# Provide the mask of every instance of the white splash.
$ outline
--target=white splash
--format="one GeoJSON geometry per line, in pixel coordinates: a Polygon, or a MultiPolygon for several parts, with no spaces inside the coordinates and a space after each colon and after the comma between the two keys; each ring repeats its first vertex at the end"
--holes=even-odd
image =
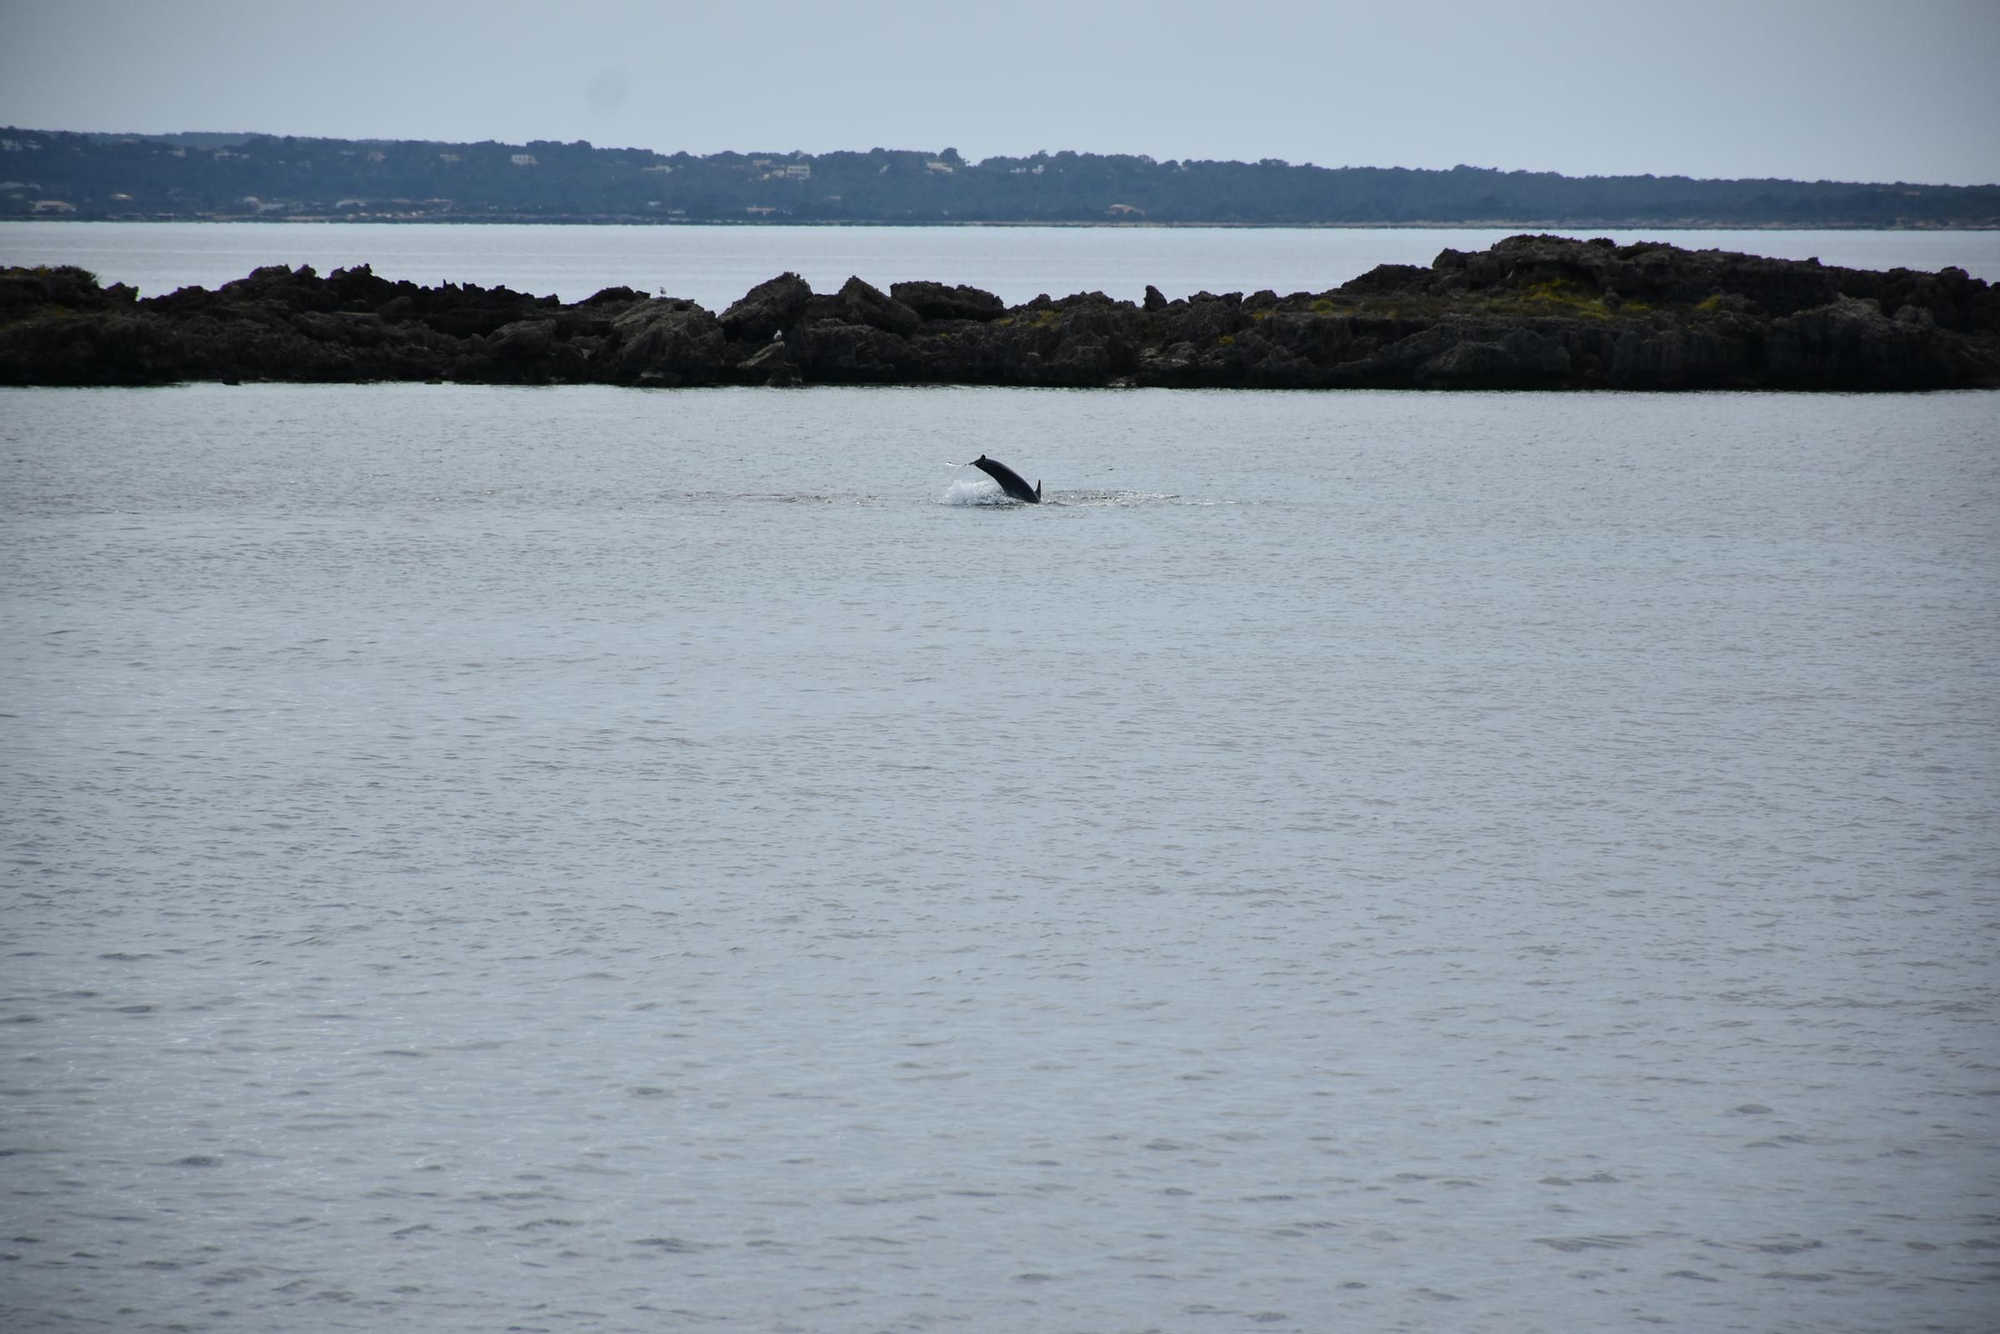
{"type": "Polygon", "coordinates": [[[976,478],[956,478],[949,485],[940,503],[962,506],[1011,505],[1019,503],[1011,499],[995,484],[983,476],[976,478]]]}

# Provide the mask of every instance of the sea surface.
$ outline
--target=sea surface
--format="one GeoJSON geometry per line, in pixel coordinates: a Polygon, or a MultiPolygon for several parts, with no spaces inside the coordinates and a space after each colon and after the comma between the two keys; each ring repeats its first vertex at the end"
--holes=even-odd
{"type": "Polygon", "coordinates": [[[2000,419],[1995,396],[1596,395],[256,386],[0,393],[0,1326],[12,1331],[977,1331],[1988,1332],[2000,1317],[2000,419]],[[984,451],[1045,483],[1047,504],[1011,505],[963,461],[984,451]]]}
{"type": "MultiPolygon", "coordinates": [[[[1431,264],[1442,249],[1480,250],[1522,229],[1319,229],[1084,227],[579,226],[303,223],[125,223],[0,221],[0,264],[75,264],[153,297],[189,284],[215,288],[266,264],[311,264],[322,273],[367,262],[380,276],[427,285],[469,282],[577,301],[613,285],[691,299],[719,313],[754,286],[784,271],[798,272],[819,292],[834,292],[853,274],[885,290],[894,282],[915,279],[971,284],[1014,303],[1091,291],[1137,302],[1151,283],[1172,299],[1202,292],[1322,292],[1383,263],[1431,264]]],[[[1976,278],[2000,283],[2000,231],[1700,230],[1610,231],[1616,241],[1660,240],[1689,249],[1712,248],[1867,269],[1960,267],[1976,278]]]]}

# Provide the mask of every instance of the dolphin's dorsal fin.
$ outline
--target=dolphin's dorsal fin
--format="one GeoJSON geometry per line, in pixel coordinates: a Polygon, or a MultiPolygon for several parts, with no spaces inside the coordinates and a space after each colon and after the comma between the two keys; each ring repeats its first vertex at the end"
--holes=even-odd
{"type": "Polygon", "coordinates": [[[1042,481],[1038,479],[1035,490],[1036,497],[1038,502],[1042,499],[1042,481]]]}

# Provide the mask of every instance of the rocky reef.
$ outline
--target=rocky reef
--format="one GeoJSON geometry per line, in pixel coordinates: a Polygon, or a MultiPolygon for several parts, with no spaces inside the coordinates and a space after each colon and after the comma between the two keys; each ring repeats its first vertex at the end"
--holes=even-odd
{"type": "Polygon", "coordinates": [[[1517,235],[1476,254],[1446,250],[1428,267],[1388,264],[1321,294],[1201,294],[1170,301],[1152,287],[1137,305],[1093,292],[1008,306],[988,291],[930,281],[897,282],[885,292],[857,278],[826,294],[789,272],[761,284],[718,315],[694,303],[613,287],[573,305],[498,288],[389,282],[363,265],[319,277],[311,268],[264,267],[213,292],[193,287],[148,299],[75,268],[0,270],[0,385],[137,385],[184,381],[587,383],[672,387],[732,384],[980,384],[1048,387],[1919,390],[2000,386],[2000,290],[1959,270],[1875,272],[1656,244],[1517,235]]]}

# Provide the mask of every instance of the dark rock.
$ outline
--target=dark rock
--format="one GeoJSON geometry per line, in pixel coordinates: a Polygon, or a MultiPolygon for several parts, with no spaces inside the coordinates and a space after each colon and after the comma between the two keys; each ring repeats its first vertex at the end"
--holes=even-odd
{"type": "Polygon", "coordinates": [[[1456,342],[1423,365],[1417,378],[1429,388],[1511,388],[1557,386],[1572,370],[1569,354],[1560,340],[1542,332],[1525,329],[1510,329],[1492,341],[1472,339],[1456,342]]]}
{"type": "Polygon", "coordinates": [[[1004,303],[994,294],[965,285],[949,287],[937,282],[913,281],[892,284],[891,293],[896,300],[913,310],[924,320],[995,320],[1007,313],[1004,303]]]}
{"type": "Polygon", "coordinates": [[[628,308],[613,321],[610,337],[604,349],[591,359],[593,364],[609,366],[617,379],[677,385],[719,384],[725,361],[725,336],[719,321],[705,309],[685,301],[661,299],[642,302],[628,308]]]}
{"type": "Polygon", "coordinates": [[[801,362],[801,373],[820,383],[889,383],[904,379],[899,362],[905,340],[868,325],[834,322],[815,325],[796,354],[801,362]]]}
{"type": "Polygon", "coordinates": [[[1090,387],[1102,385],[1113,376],[1113,365],[1110,349],[1100,340],[1084,337],[1066,339],[1060,344],[1053,359],[1045,359],[1046,373],[1054,384],[1069,387],[1090,387]]]}
{"type": "Polygon", "coordinates": [[[1094,290],[1089,292],[1073,294],[1051,304],[1053,309],[1068,310],[1089,307],[1101,307],[1126,304],[1115,302],[1103,292],[1094,290]]]}
{"type": "Polygon", "coordinates": [[[1242,310],[1240,301],[1230,297],[1218,298],[1202,292],[1183,305],[1169,310],[1166,323],[1166,338],[1170,341],[1191,343],[1198,348],[1214,345],[1223,338],[1232,336],[1248,322],[1242,310]]]}
{"type": "Polygon", "coordinates": [[[1140,356],[1137,379],[1140,384],[1155,387],[1188,387],[1194,384],[1200,373],[1199,355],[1191,343],[1177,342],[1162,347],[1145,349],[1140,356]]]}
{"type": "Polygon", "coordinates": [[[1007,308],[990,292],[929,282],[895,284],[889,295],[854,277],[836,295],[818,296],[794,273],[760,284],[719,318],[697,305],[614,286],[572,305],[499,288],[390,282],[361,265],[322,277],[307,267],[267,266],[211,292],[196,287],[145,300],[79,269],[0,269],[0,383],[93,385],[198,380],[580,382],[661,385],[864,383],[1310,388],[1915,389],[2000,386],[2000,292],[1960,270],[1875,272],[1646,243],[1626,245],[1518,235],[1475,254],[1444,250],[1430,268],[1381,266],[1333,291],[1197,295],[1169,302],[1152,287],[1141,304],[1089,292],[1007,308]]]}
{"type": "MultiPolygon", "coordinates": [[[[1418,266],[1401,264],[1383,264],[1342,284],[1339,292],[1352,294],[1392,293],[1412,289],[1423,290],[1428,284],[1434,272],[1418,266]]],[[[1445,254],[1457,254],[1448,250],[1445,254]]]]}
{"type": "Polygon", "coordinates": [[[133,305],[134,290],[121,284],[108,289],[100,289],[96,275],[77,266],[0,269],[0,320],[16,314],[34,312],[56,306],[75,311],[100,311],[133,305]]]}
{"type": "Polygon", "coordinates": [[[735,366],[735,377],[739,382],[777,387],[793,386],[802,383],[802,376],[787,347],[782,341],[772,341],[735,366]]]}
{"type": "Polygon", "coordinates": [[[517,321],[501,327],[488,341],[488,352],[498,360],[514,362],[532,362],[547,354],[555,340],[557,323],[553,318],[517,321]]]}
{"type": "Polygon", "coordinates": [[[1258,333],[1272,345],[1318,366],[1331,366],[1351,358],[1357,339],[1357,322],[1345,316],[1308,312],[1273,312],[1257,324],[1258,333]]]}
{"type": "MultiPolygon", "coordinates": [[[[413,296],[419,289],[410,282],[391,282],[374,274],[366,264],[333,271],[325,285],[333,301],[340,309],[358,311],[374,311],[402,296],[413,296]]],[[[299,272],[310,275],[311,269],[305,268],[299,272]]]]}
{"type": "Polygon", "coordinates": [[[1772,322],[1768,343],[1768,368],[1772,380],[1785,387],[1816,389],[1886,389],[1941,388],[1952,382],[1948,360],[1937,355],[1935,332],[1917,323],[1900,323],[1886,319],[1876,302],[1843,296],[1824,306],[1772,322]]]}
{"type": "Polygon", "coordinates": [[[862,325],[903,336],[917,331],[923,318],[908,305],[883,293],[857,276],[851,276],[838,293],[839,313],[849,323],[862,325]]]}
{"type": "Polygon", "coordinates": [[[793,326],[805,310],[813,295],[810,286],[795,273],[787,272],[756,286],[724,312],[720,318],[721,327],[730,341],[762,343],[793,326]]]}

